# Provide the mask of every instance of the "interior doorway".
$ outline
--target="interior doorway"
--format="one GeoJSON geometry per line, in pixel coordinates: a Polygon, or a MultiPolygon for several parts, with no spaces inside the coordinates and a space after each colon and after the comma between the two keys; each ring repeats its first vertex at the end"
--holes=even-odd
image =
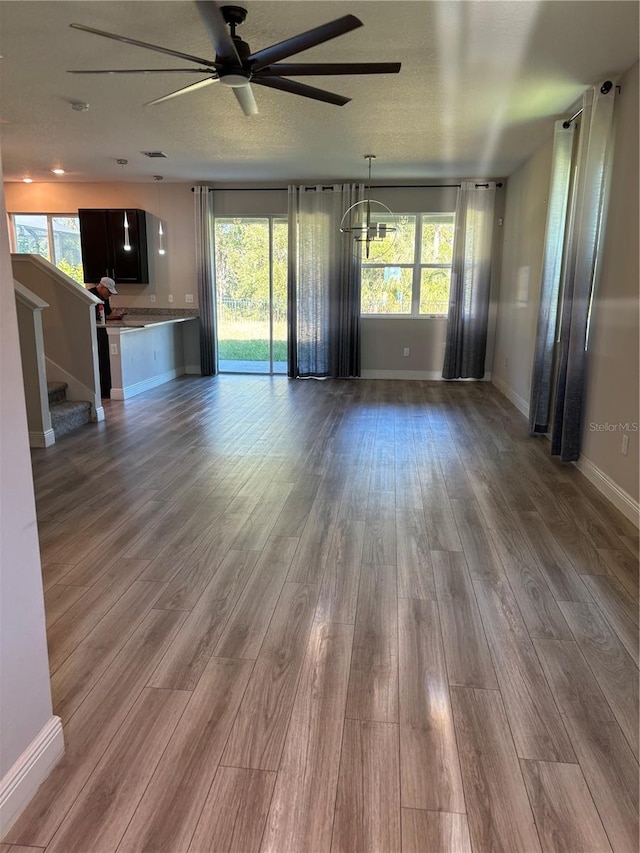
{"type": "Polygon", "coordinates": [[[215,217],[215,249],[217,313],[218,366],[220,372],[287,374],[287,259],[288,223],[285,217],[264,216],[260,217],[215,217]]]}

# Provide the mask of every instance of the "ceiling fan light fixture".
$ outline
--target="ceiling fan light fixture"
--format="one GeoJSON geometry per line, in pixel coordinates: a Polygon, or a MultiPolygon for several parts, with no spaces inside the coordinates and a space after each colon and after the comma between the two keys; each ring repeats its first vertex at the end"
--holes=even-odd
{"type": "Polygon", "coordinates": [[[249,76],[241,71],[219,75],[219,81],[222,85],[234,88],[238,88],[246,86],[249,84],[249,76]]]}
{"type": "Polygon", "coordinates": [[[254,83],[270,88],[337,106],[349,104],[350,98],[319,88],[288,79],[297,76],[399,73],[401,66],[400,62],[292,63],[281,63],[285,59],[336,38],[362,26],[362,21],[352,15],[346,15],[255,52],[236,33],[236,28],[245,21],[248,12],[244,7],[233,5],[219,5],[213,0],[196,0],[196,4],[215,52],[215,60],[208,59],[91,27],[77,23],[70,24],[71,28],[130,45],[158,52],[197,64],[199,68],[73,70],[68,73],[109,74],[143,74],[186,73],[211,74],[207,78],[173,91],[163,96],[147,102],[145,106],[156,105],[218,82],[232,89],[243,112],[248,116],[258,114],[258,108],[249,84],[254,83]]]}
{"type": "Polygon", "coordinates": [[[63,175],[65,174],[65,170],[61,168],[55,168],[51,169],[51,172],[56,175],[63,175]]]}

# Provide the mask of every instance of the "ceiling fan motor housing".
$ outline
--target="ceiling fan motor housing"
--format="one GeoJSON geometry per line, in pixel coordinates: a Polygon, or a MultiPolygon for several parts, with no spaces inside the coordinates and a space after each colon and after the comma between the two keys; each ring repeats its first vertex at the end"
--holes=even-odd
{"type": "Polygon", "coordinates": [[[235,31],[236,27],[245,21],[247,14],[247,9],[233,4],[220,7],[224,20],[230,27],[233,42],[241,62],[241,67],[230,67],[219,69],[218,78],[221,84],[234,88],[248,85],[251,78],[251,70],[246,65],[246,61],[251,53],[249,45],[238,36],[235,31]]]}

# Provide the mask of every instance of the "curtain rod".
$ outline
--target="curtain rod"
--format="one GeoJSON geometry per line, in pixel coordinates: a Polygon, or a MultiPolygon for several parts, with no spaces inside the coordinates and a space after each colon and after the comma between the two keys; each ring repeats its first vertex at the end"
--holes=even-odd
{"type": "MultiPolygon", "coordinates": [[[[418,185],[372,185],[369,189],[403,189],[426,188],[460,188],[461,184],[440,184],[418,185]]],[[[231,191],[235,192],[242,191],[249,191],[253,192],[260,191],[287,191],[289,187],[242,187],[238,188],[220,187],[208,187],[208,191],[231,191]]],[[[475,184],[476,188],[483,187],[489,187],[488,183],[475,184]]],[[[502,181],[495,184],[499,189],[503,186],[502,181]]],[[[190,191],[194,192],[195,188],[193,186],[190,191]]],[[[326,188],[332,188],[332,185],[326,188]]]]}
{"type": "Polygon", "coordinates": [[[562,125],[564,129],[568,129],[573,121],[581,115],[583,111],[583,108],[581,108],[571,117],[563,122],[563,125],[562,125]]]}

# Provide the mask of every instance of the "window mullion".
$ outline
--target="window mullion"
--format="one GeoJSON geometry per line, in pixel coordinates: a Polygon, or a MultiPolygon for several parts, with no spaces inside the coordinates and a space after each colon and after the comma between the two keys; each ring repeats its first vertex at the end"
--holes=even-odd
{"type": "Polygon", "coordinates": [[[412,283],[412,309],[411,316],[415,317],[419,316],[420,295],[420,283],[421,251],[422,219],[422,214],[418,214],[416,220],[414,251],[413,276],[412,283]]]}
{"type": "Polygon", "coordinates": [[[54,266],[57,265],[57,260],[55,250],[55,244],[53,238],[52,215],[48,213],[46,218],[47,224],[47,229],[49,248],[49,253],[51,260],[51,262],[54,266]]]}

